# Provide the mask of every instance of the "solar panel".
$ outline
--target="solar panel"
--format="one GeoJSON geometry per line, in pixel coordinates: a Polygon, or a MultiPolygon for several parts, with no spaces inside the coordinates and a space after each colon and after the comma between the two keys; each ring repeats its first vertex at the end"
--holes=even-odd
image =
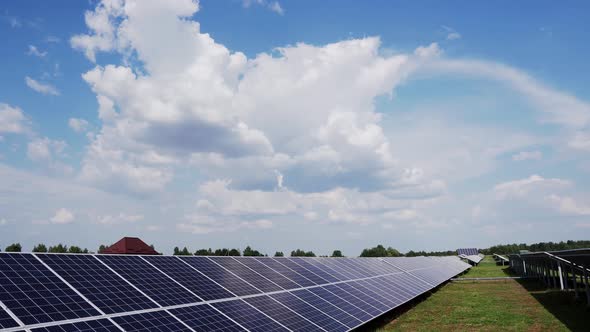
{"type": "Polygon", "coordinates": [[[6,310],[0,309],[0,310],[0,328],[7,328],[16,327],[20,325],[5,311],[6,310]]]}
{"type": "Polygon", "coordinates": [[[257,260],[256,259],[243,257],[244,258],[236,258],[239,262],[245,265],[259,274],[270,280],[284,289],[292,289],[302,287],[290,279],[257,260]]]}
{"type": "Polygon", "coordinates": [[[29,324],[40,324],[30,320],[27,326],[20,326],[4,309],[5,300],[0,302],[0,329],[39,331],[117,331],[122,328],[129,331],[317,331],[349,331],[427,291],[469,267],[457,257],[375,258],[264,258],[240,257],[185,257],[53,254],[0,254],[0,297],[28,295],[24,301],[7,302],[15,307],[14,314],[36,319],[39,312],[50,319],[40,327],[31,328],[29,324]],[[78,300],[53,309],[60,316],[52,316],[37,307],[52,299],[73,295],[78,300]],[[91,309],[82,317],[66,318],[60,309],[75,311],[70,305],[82,305],[91,309]],[[39,293],[37,302],[32,301],[33,290],[39,293]],[[97,307],[108,314],[117,314],[106,319],[97,307]]]}
{"type": "Polygon", "coordinates": [[[108,319],[99,319],[97,320],[93,320],[74,323],[70,323],[66,324],[32,329],[32,332],[116,332],[122,331],[108,319]]]}
{"type": "Polygon", "coordinates": [[[283,290],[280,286],[269,280],[264,277],[238,261],[231,257],[210,257],[211,260],[225,268],[249,283],[255,287],[263,292],[270,292],[283,290]]]}
{"type": "Polygon", "coordinates": [[[288,258],[271,258],[281,264],[294,271],[311,281],[315,284],[324,284],[328,283],[328,281],[318,276],[304,267],[296,263],[288,258]]]}
{"type": "Polygon", "coordinates": [[[145,309],[155,308],[158,306],[110,270],[92,255],[77,255],[37,254],[41,259],[69,283],[104,312],[108,314],[145,309]]]}
{"type": "Polygon", "coordinates": [[[291,293],[307,303],[318,309],[332,318],[336,320],[350,328],[354,328],[363,322],[327,301],[307,290],[304,289],[291,292],[291,293]]]}
{"type": "MultiPolygon", "coordinates": [[[[100,314],[93,307],[32,255],[28,254],[14,254],[0,253],[0,301],[17,317],[25,324],[33,324],[42,323],[93,316],[100,314]]],[[[9,317],[2,320],[10,325],[9,317]]]]}
{"type": "Polygon", "coordinates": [[[282,264],[278,261],[271,258],[255,258],[255,260],[277,272],[296,283],[301,287],[306,287],[316,285],[316,283],[305,277],[301,274],[293,270],[282,264]]]}
{"type": "Polygon", "coordinates": [[[290,260],[303,267],[314,274],[329,282],[335,282],[340,281],[342,280],[333,275],[329,273],[325,270],[308,262],[308,260],[298,257],[294,257],[296,258],[289,258],[286,260],[290,260]]]}
{"type": "Polygon", "coordinates": [[[184,322],[193,329],[198,332],[218,331],[221,332],[231,332],[246,331],[246,330],[208,304],[203,304],[195,306],[185,307],[170,310],[170,312],[184,322]]]}
{"type": "Polygon", "coordinates": [[[457,254],[471,255],[478,255],[478,249],[476,248],[459,248],[461,249],[457,249],[457,254]]]}
{"type": "Polygon", "coordinates": [[[98,258],[135,286],[162,306],[167,306],[197,302],[201,300],[195,296],[178,284],[149,264],[149,263],[138,256],[100,255],[98,258]]]}
{"type": "Polygon", "coordinates": [[[313,322],[327,331],[347,331],[349,328],[343,324],[302,300],[289,292],[285,293],[272,294],[271,297],[295,312],[313,322]]]}
{"type": "Polygon", "coordinates": [[[206,301],[211,300],[234,297],[234,295],[210,279],[187,264],[177,257],[165,256],[145,256],[144,258],[163,272],[206,301]]]}
{"type": "Polygon", "coordinates": [[[180,322],[166,311],[156,311],[150,312],[125,316],[115,317],[112,319],[127,332],[144,331],[159,331],[163,332],[172,331],[190,331],[190,329],[180,322]]]}
{"type": "Polygon", "coordinates": [[[294,331],[323,331],[320,327],[314,324],[310,321],[284,306],[277,301],[268,296],[260,296],[256,297],[248,298],[244,300],[274,320],[278,321],[286,327],[294,331]]]}
{"type": "Polygon", "coordinates": [[[347,300],[344,298],[339,297],[335,294],[322,287],[316,287],[308,290],[308,291],[341,309],[350,315],[361,321],[367,321],[371,319],[372,315],[368,313],[359,307],[357,307],[354,301],[347,300]]]}
{"type": "Polygon", "coordinates": [[[257,294],[261,293],[260,291],[244,281],[226,269],[213,262],[213,261],[206,257],[183,257],[182,259],[193,267],[219,284],[233,293],[239,296],[257,294]]]}
{"type": "Polygon", "coordinates": [[[236,321],[250,331],[255,332],[287,331],[289,330],[242,300],[239,299],[230,301],[213,303],[212,305],[219,310],[236,321]]]}

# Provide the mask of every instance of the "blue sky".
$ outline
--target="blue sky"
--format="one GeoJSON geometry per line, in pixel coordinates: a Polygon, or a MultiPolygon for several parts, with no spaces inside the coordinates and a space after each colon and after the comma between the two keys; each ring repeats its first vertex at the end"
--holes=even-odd
{"type": "Polygon", "coordinates": [[[441,250],[467,246],[484,247],[499,243],[587,239],[590,235],[590,96],[588,23],[583,14],[589,10],[586,2],[529,1],[514,3],[351,1],[141,1],[22,1],[0,4],[0,69],[3,74],[0,83],[0,247],[18,241],[28,250],[37,243],[55,244],[59,242],[93,248],[127,235],[140,236],[166,253],[175,245],[191,248],[254,246],[268,253],[302,248],[326,254],[337,248],[350,256],[379,243],[403,250],[441,250]]]}

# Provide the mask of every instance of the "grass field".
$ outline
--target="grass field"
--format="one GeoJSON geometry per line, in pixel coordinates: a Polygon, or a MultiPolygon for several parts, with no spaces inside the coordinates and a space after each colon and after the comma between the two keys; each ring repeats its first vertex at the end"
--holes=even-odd
{"type": "MultiPolygon", "coordinates": [[[[574,301],[572,294],[553,290],[549,291],[535,280],[518,280],[509,279],[498,281],[458,281],[447,284],[383,327],[378,331],[590,331],[590,311],[586,308],[586,304],[574,301]]],[[[491,258],[487,258],[477,266],[461,277],[500,277],[509,275],[507,267],[496,266],[491,258]]]]}

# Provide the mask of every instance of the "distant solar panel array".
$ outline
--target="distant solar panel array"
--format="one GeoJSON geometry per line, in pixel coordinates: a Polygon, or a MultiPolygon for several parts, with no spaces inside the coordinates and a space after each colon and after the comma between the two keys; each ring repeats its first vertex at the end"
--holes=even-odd
{"type": "Polygon", "coordinates": [[[473,255],[478,255],[479,253],[477,248],[459,248],[461,249],[457,249],[457,254],[460,255],[464,255],[468,256],[473,255]]]}
{"type": "Polygon", "coordinates": [[[409,301],[470,267],[455,257],[373,258],[307,258],[159,256],[0,253],[0,328],[4,331],[234,331],[349,331],[409,301]]]}

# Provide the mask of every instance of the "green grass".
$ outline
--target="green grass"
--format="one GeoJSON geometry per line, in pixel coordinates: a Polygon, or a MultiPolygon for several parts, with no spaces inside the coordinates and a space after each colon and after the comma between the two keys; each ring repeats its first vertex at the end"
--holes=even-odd
{"type": "Polygon", "coordinates": [[[509,265],[501,266],[496,265],[492,257],[486,256],[480,263],[478,266],[472,268],[465,274],[459,277],[468,278],[491,277],[503,277],[510,276],[509,265]]]}
{"type": "MultiPolygon", "coordinates": [[[[571,294],[553,290],[548,291],[535,280],[519,280],[507,279],[499,281],[459,281],[449,283],[383,327],[380,331],[590,331],[590,312],[586,308],[585,303],[575,302],[571,294]]],[[[462,277],[500,277],[510,275],[505,267],[495,265],[492,260],[487,259],[479,265],[473,268],[462,277]]]]}

